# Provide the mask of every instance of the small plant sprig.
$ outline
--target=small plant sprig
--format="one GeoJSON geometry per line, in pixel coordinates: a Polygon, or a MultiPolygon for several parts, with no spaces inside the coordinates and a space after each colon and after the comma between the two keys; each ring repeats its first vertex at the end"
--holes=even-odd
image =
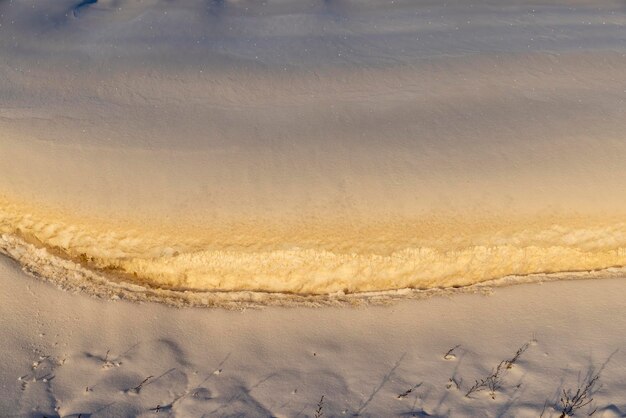
{"type": "Polygon", "coordinates": [[[501,361],[493,372],[484,379],[476,380],[474,385],[466,392],[465,397],[469,397],[473,394],[480,391],[488,389],[491,397],[495,400],[495,394],[501,387],[502,383],[502,379],[504,372],[505,368],[503,366],[505,362],[501,361]]]}
{"type": "Polygon", "coordinates": [[[506,369],[511,369],[513,366],[524,352],[529,348],[531,342],[527,342],[518,349],[515,354],[514,357],[509,360],[506,360],[505,363],[506,369]]]}
{"type": "Polygon", "coordinates": [[[456,389],[456,390],[460,390],[460,382],[456,380],[455,376],[451,377],[446,385],[447,390],[448,389],[450,389],[453,387],[457,388],[456,389]]]}
{"type": "Polygon", "coordinates": [[[116,367],[120,367],[122,363],[118,361],[114,361],[109,358],[110,352],[108,349],[105,355],[103,359],[102,357],[102,369],[108,369],[116,367]]]}
{"type": "Polygon", "coordinates": [[[414,391],[422,385],[422,383],[419,383],[408,389],[404,392],[398,395],[397,398],[398,399],[403,399],[405,398],[414,391]]]}
{"type": "Polygon", "coordinates": [[[151,376],[146,377],[140,384],[133,388],[128,391],[131,392],[132,392],[138,395],[144,385],[151,379],[155,376],[149,375],[151,376]]]}
{"type": "Polygon", "coordinates": [[[443,359],[448,360],[452,360],[456,358],[456,356],[454,353],[455,350],[461,347],[461,345],[460,344],[455,346],[450,349],[444,354],[443,359]]]}
{"type": "Polygon", "coordinates": [[[500,390],[502,386],[504,376],[508,370],[512,368],[522,355],[530,346],[530,342],[523,344],[511,359],[501,361],[488,377],[479,380],[475,380],[475,384],[466,392],[465,397],[469,397],[479,391],[488,390],[492,399],[495,399],[496,392],[500,390]]]}
{"type": "MultiPolygon", "coordinates": [[[[576,411],[588,405],[593,401],[592,394],[594,388],[599,378],[599,374],[595,374],[588,379],[584,386],[579,386],[575,392],[563,389],[560,399],[560,407],[561,413],[560,418],[564,418],[574,416],[576,411]]],[[[591,415],[596,411],[594,410],[590,415],[591,415]]]]}
{"type": "Polygon", "coordinates": [[[324,416],[323,407],[324,409],[324,400],[325,396],[323,395],[322,395],[319,401],[315,410],[315,414],[314,417],[316,418],[320,418],[324,416]]]}

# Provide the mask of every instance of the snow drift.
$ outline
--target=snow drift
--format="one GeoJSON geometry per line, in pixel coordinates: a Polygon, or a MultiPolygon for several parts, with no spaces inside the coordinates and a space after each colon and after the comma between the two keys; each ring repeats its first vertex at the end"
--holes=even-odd
{"type": "Polygon", "coordinates": [[[549,2],[532,6],[520,1],[439,4],[407,1],[384,6],[374,1],[282,2],[61,1],[52,3],[22,0],[0,3],[0,228],[3,250],[33,268],[36,260],[15,255],[23,243],[87,270],[138,285],[180,291],[283,292],[302,295],[464,286],[510,275],[594,270],[626,265],[625,189],[626,125],[626,19],[620,2],[549,2]]]}

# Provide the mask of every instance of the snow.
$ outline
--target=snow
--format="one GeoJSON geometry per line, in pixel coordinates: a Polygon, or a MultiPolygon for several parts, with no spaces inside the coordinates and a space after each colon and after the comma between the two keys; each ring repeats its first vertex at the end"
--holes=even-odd
{"type": "Polygon", "coordinates": [[[313,416],[317,403],[324,394],[324,416],[368,416],[537,417],[547,404],[544,416],[559,416],[552,408],[561,389],[576,388],[590,370],[601,373],[590,404],[581,410],[584,417],[595,408],[597,417],[626,416],[626,359],[624,279],[558,281],[498,288],[490,295],[463,294],[394,303],[389,306],[357,308],[266,308],[234,312],[196,308],[172,308],[161,304],[93,299],[83,294],[65,292],[22,273],[14,262],[2,258],[0,270],[0,327],[3,331],[0,352],[3,359],[0,376],[0,410],[23,416],[196,416],[313,416]],[[500,361],[510,359],[525,342],[531,344],[505,376],[494,400],[483,390],[470,399],[463,396],[476,379],[485,378],[500,361]],[[447,351],[456,346],[453,358],[443,359],[447,351]],[[138,392],[133,390],[148,377],[152,376],[138,392]],[[452,377],[460,384],[460,389],[449,385],[452,377]],[[413,388],[404,398],[397,397],[413,388]],[[163,409],[155,415],[157,404],[163,409]]]}
{"type": "Polygon", "coordinates": [[[374,2],[220,2],[116,1],[43,3],[22,0],[2,3],[0,86],[2,97],[0,108],[0,232],[48,249],[92,271],[114,273],[136,284],[176,290],[291,293],[301,295],[463,286],[511,275],[597,270],[626,264],[624,140],[626,46],[621,5],[606,0],[574,6],[560,0],[532,6],[520,1],[436,4],[404,1],[385,8],[374,2]]]}
{"type": "Polygon", "coordinates": [[[0,416],[314,416],[317,409],[326,416],[560,416],[557,403],[589,384],[589,400],[576,415],[626,416],[624,281],[626,274],[626,140],[626,17],[622,0],[477,1],[271,0],[180,1],[160,0],[0,0],[0,355],[0,416]],[[475,381],[498,387],[465,396],[475,381]]]}

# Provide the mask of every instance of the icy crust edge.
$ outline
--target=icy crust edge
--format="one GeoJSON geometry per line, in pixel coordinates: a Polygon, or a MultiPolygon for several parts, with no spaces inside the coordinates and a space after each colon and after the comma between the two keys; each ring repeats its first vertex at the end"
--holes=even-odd
{"type": "Polygon", "coordinates": [[[88,269],[81,265],[53,254],[46,249],[37,247],[16,236],[3,233],[0,237],[0,254],[8,257],[18,263],[22,270],[29,275],[50,283],[65,291],[77,293],[83,293],[96,298],[108,300],[124,300],[134,302],[156,302],[175,307],[198,307],[237,310],[270,306],[295,307],[307,307],[384,305],[408,299],[421,299],[437,296],[450,296],[463,293],[475,293],[490,294],[494,288],[519,284],[561,280],[620,278],[626,274],[626,267],[615,267],[599,270],[571,272],[543,273],[507,276],[466,286],[423,289],[407,288],[374,292],[338,293],[303,295],[284,293],[245,291],[183,291],[157,288],[128,282],[122,278],[88,269]]]}

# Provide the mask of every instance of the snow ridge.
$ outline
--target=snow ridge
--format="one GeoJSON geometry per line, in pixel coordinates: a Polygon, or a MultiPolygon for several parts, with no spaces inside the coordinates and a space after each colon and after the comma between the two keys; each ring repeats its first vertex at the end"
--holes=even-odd
{"type": "MultiPolygon", "coordinates": [[[[576,248],[568,250],[562,247],[513,250],[509,248],[470,248],[460,252],[450,252],[448,259],[434,260],[432,250],[404,250],[404,256],[394,255],[388,256],[370,255],[371,270],[377,268],[371,260],[395,260],[397,273],[411,269],[413,275],[431,276],[430,281],[418,288],[420,281],[414,281],[415,285],[393,288],[383,287],[400,281],[377,281],[370,276],[366,282],[382,288],[374,290],[362,287],[350,292],[335,289],[333,280],[328,281],[325,288],[318,287],[316,292],[276,291],[272,283],[286,283],[262,275],[265,268],[270,268],[278,275],[293,279],[292,266],[284,264],[290,258],[308,266],[311,276],[307,277],[304,269],[299,278],[301,288],[306,288],[308,281],[315,283],[314,276],[324,269],[332,280],[332,268],[345,275],[346,284],[351,280],[359,282],[359,275],[351,270],[363,255],[336,255],[326,251],[302,250],[310,261],[298,260],[298,251],[276,251],[272,254],[216,251],[147,259],[121,257],[115,261],[108,259],[109,267],[102,267],[90,256],[73,259],[58,248],[36,243],[31,235],[29,239],[5,232],[0,237],[0,253],[17,261],[26,272],[72,292],[81,292],[107,299],[124,299],[134,301],[155,301],[177,306],[198,306],[240,309],[270,305],[291,306],[307,306],[383,304],[406,298],[420,298],[459,292],[489,292],[492,287],[551,280],[622,277],[626,269],[613,267],[570,272],[525,274],[504,274],[498,278],[469,281],[460,276],[456,280],[467,285],[448,285],[446,281],[432,279],[437,273],[436,268],[454,271],[452,264],[465,262],[467,271],[471,273],[472,263],[467,259],[473,255],[477,263],[489,265],[489,256],[494,257],[491,262],[501,264],[504,257],[542,257],[547,262],[560,257],[579,258],[580,264],[608,262],[617,263],[625,255],[623,250],[607,250],[602,257],[576,248]],[[260,273],[255,276],[250,263],[247,273],[258,288],[245,287],[247,283],[227,282],[231,277],[223,276],[227,286],[216,285],[209,280],[204,282],[199,274],[204,271],[210,279],[209,268],[219,262],[222,267],[231,266],[233,273],[245,262],[254,263],[260,273]],[[186,262],[184,269],[189,272],[195,266],[198,279],[194,286],[184,286],[161,279],[178,268],[183,270],[182,262],[186,262]],[[421,267],[415,258],[421,255],[425,261],[421,267]],[[432,263],[429,270],[421,272],[417,269],[432,263]],[[140,275],[130,273],[132,268],[141,271],[140,275]]],[[[393,274],[394,270],[388,270],[386,274],[393,274]]]]}

